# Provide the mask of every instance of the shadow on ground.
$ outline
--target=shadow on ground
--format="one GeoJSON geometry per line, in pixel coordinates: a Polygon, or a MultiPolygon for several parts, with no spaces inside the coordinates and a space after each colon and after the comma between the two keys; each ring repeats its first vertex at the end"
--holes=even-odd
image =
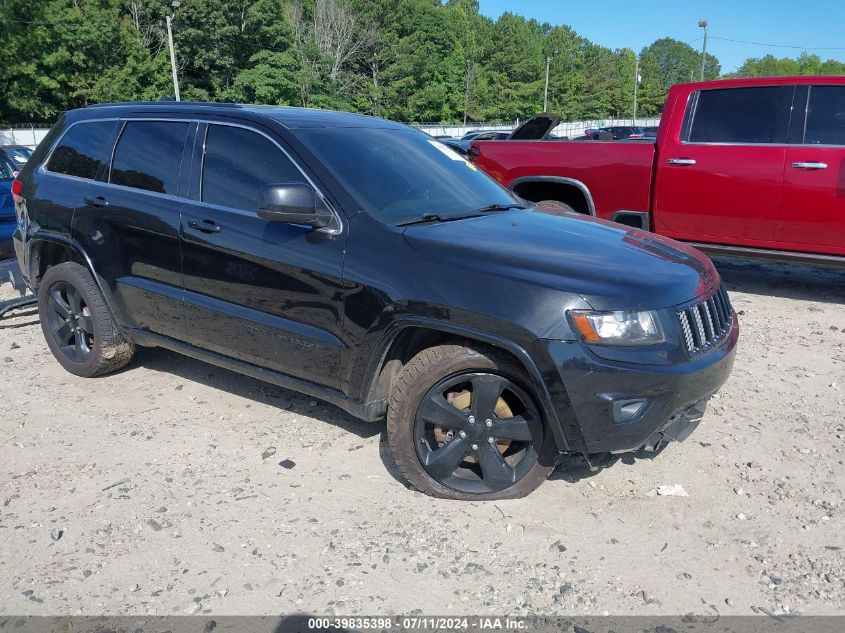
{"type": "Polygon", "coordinates": [[[845,303],[845,270],[813,266],[742,259],[732,259],[713,257],[713,261],[729,290],[765,296],[775,296],[790,299],[831,303],[845,303]]]}
{"type": "Polygon", "coordinates": [[[161,348],[142,348],[127,370],[139,365],[150,370],[167,373],[184,380],[199,383],[259,403],[276,407],[281,411],[288,411],[312,417],[326,423],[334,425],[361,438],[370,438],[382,432],[383,424],[365,422],[353,417],[341,409],[324,401],[256,379],[161,348]],[[316,406],[311,406],[310,402],[317,402],[316,406]]]}

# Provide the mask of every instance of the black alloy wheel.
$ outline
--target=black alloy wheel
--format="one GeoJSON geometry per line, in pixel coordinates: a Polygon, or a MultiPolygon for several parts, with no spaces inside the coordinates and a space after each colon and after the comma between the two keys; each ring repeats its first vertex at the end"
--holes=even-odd
{"type": "Polygon", "coordinates": [[[64,281],[57,281],[51,285],[48,291],[48,312],[46,316],[50,332],[55,342],[63,354],[70,360],[77,363],[83,363],[90,357],[95,339],[95,329],[91,311],[78,289],[64,281]]]}
{"type": "Polygon", "coordinates": [[[37,288],[40,325],[50,351],[62,367],[74,375],[85,377],[99,376],[116,370],[124,366],[132,359],[135,349],[133,341],[116,322],[97,284],[86,268],[78,262],[69,261],[48,267],[37,288]]]}
{"type": "Polygon", "coordinates": [[[494,493],[510,488],[520,481],[536,463],[544,442],[542,418],[532,398],[510,379],[492,372],[464,372],[441,379],[423,396],[417,409],[414,424],[415,447],[421,464],[430,477],[442,485],[459,492],[473,494],[494,493]]]}

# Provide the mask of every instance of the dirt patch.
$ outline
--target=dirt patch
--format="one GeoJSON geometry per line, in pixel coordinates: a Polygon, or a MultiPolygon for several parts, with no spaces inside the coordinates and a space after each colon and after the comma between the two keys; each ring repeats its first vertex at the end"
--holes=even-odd
{"type": "Polygon", "coordinates": [[[761,608],[773,612],[845,614],[845,273],[820,269],[717,261],[741,318],[741,341],[733,375],[691,438],[650,460],[624,460],[596,474],[560,471],[527,499],[490,504],[436,501],[405,488],[388,456],[381,423],[361,423],[328,404],[162,350],[143,350],[125,371],[98,379],[84,380],[65,373],[49,354],[32,311],[0,323],[0,612],[24,614],[273,614],[289,612],[361,614],[422,613],[688,613],[750,614],[761,608]],[[678,486],[688,495],[657,493],[678,486]]]}

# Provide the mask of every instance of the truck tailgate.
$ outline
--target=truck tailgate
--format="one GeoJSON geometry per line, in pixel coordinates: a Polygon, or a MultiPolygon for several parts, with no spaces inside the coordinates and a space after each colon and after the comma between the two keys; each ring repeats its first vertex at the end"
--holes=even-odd
{"type": "Polygon", "coordinates": [[[480,151],[474,163],[505,186],[511,189],[521,178],[559,177],[578,181],[586,187],[592,197],[597,216],[608,219],[618,210],[649,211],[652,179],[656,147],[652,142],[617,142],[589,141],[577,142],[555,141],[480,141],[471,143],[480,151]]]}

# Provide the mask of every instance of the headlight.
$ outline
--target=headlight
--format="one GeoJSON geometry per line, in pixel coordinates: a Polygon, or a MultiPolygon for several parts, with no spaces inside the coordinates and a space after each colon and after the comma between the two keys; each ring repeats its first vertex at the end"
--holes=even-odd
{"type": "Polygon", "coordinates": [[[611,312],[591,311],[571,311],[570,315],[575,326],[587,342],[595,344],[620,345],[628,346],[657,344],[666,340],[657,313],[653,311],[615,311],[611,312]]]}

